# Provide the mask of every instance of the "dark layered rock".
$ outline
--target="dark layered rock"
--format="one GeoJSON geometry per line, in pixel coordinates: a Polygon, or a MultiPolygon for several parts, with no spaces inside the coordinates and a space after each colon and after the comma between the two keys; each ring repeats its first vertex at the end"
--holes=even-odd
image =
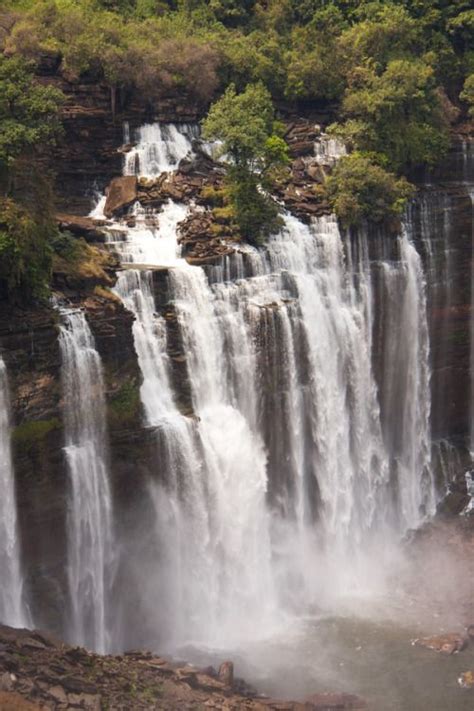
{"type": "Polygon", "coordinates": [[[433,438],[457,442],[467,438],[469,430],[470,412],[470,326],[472,317],[471,288],[473,226],[473,204],[468,192],[469,184],[474,186],[474,160],[467,161],[460,141],[455,141],[449,154],[436,171],[436,184],[431,182],[435,176],[430,176],[430,182],[420,184],[420,196],[414,209],[415,241],[424,262],[427,279],[428,315],[430,334],[432,374],[432,408],[431,419],[433,438]]]}
{"type": "Polygon", "coordinates": [[[88,214],[98,193],[102,193],[105,187],[113,177],[121,174],[123,161],[124,123],[128,122],[131,132],[145,123],[154,121],[173,122],[193,122],[201,118],[202,108],[183,93],[162,97],[152,104],[141,92],[123,91],[112,94],[109,86],[93,79],[83,78],[79,81],[70,81],[58,73],[59,65],[56,56],[50,55],[40,70],[40,81],[45,84],[51,84],[62,90],[67,98],[62,112],[64,131],[53,151],[43,158],[46,165],[55,172],[55,191],[59,210],[80,215],[88,214]]]}
{"type": "Polygon", "coordinates": [[[198,265],[215,264],[221,262],[222,258],[231,254],[235,251],[230,243],[236,241],[235,232],[227,219],[220,221],[216,214],[209,211],[196,211],[191,212],[187,219],[179,227],[179,242],[183,247],[183,254],[190,264],[198,265]]]}
{"type": "Polygon", "coordinates": [[[321,127],[317,124],[311,121],[304,119],[299,119],[288,124],[286,132],[284,137],[289,146],[291,156],[295,158],[302,156],[309,156],[314,154],[314,143],[321,133],[321,127]]]}
{"type": "Polygon", "coordinates": [[[89,217],[71,215],[63,213],[57,213],[56,218],[60,231],[67,231],[78,237],[82,237],[88,242],[97,242],[101,243],[104,242],[104,231],[102,230],[100,221],[95,220],[89,217]]]}
{"type": "MultiPolygon", "coordinates": [[[[26,573],[26,588],[33,616],[37,623],[59,634],[63,634],[63,616],[67,607],[66,552],[67,540],[67,471],[64,446],[63,411],[59,338],[60,313],[47,305],[33,307],[27,310],[9,308],[5,303],[0,308],[0,347],[9,375],[12,417],[12,451],[16,480],[23,562],[26,573]]],[[[135,488],[154,469],[155,451],[151,446],[147,451],[139,389],[141,381],[132,332],[133,317],[106,287],[114,284],[109,254],[84,243],[86,260],[66,264],[71,274],[61,273],[62,262],[55,263],[54,282],[57,290],[56,295],[64,304],[84,309],[104,368],[110,448],[110,468],[114,497],[126,498],[132,472],[135,488]],[[84,265],[93,272],[94,277],[84,278],[84,265]]]]}

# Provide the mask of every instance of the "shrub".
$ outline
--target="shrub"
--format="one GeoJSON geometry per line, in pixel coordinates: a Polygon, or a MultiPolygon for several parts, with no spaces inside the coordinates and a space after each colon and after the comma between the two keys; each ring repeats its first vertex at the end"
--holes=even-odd
{"type": "Polygon", "coordinates": [[[46,297],[48,293],[48,287],[51,274],[52,252],[50,244],[50,238],[55,228],[49,221],[35,220],[31,213],[11,199],[7,198],[0,201],[0,278],[7,286],[7,290],[13,300],[24,301],[46,297]]]}
{"type": "Polygon", "coordinates": [[[469,114],[474,117],[474,73],[466,78],[463,89],[459,97],[468,104],[469,108],[469,114]]]}
{"type": "Polygon", "coordinates": [[[356,152],[341,158],[326,182],[326,189],[330,203],[337,216],[345,227],[358,224],[365,219],[375,222],[380,222],[399,217],[403,210],[407,200],[413,194],[413,187],[403,178],[399,178],[376,163],[370,155],[356,152]]]}

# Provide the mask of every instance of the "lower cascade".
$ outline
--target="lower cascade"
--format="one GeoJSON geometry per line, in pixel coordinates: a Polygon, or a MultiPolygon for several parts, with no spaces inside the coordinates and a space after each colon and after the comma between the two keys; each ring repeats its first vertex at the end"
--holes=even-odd
{"type": "Polygon", "coordinates": [[[103,653],[109,649],[109,640],[107,607],[114,570],[113,557],[112,506],[108,474],[104,389],[101,361],[84,314],[72,310],[63,312],[60,339],[65,430],[65,452],[69,482],[68,523],[68,566],[67,570],[70,598],[69,622],[67,626],[67,637],[72,643],[82,645],[103,653]]]}
{"type": "Polygon", "coordinates": [[[10,411],[9,392],[6,366],[0,355],[0,488],[1,492],[0,501],[0,572],[1,581],[0,592],[0,622],[20,627],[29,623],[28,616],[23,601],[22,580],[20,562],[20,551],[16,507],[15,484],[12,465],[10,439],[11,435],[10,426],[10,411]]]}
{"type": "MultiPolygon", "coordinates": [[[[349,591],[365,590],[368,576],[374,589],[383,584],[386,569],[369,564],[376,550],[386,552],[408,528],[415,527],[435,509],[438,496],[431,466],[429,338],[426,311],[426,285],[421,261],[411,237],[411,215],[407,214],[402,234],[385,245],[375,263],[369,257],[368,232],[342,235],[333,216],[315,218],[309,226],[287,213],[282,231],[262,249],[241,246],[218,267],[193,267],[182,258],[177,236],[178,224],[187,216],[187,208],[170,200],[153,218],[158,227],[150,227],[149,213],[135,206],[133,227],[118,222],[110,229],[109,246],[119,254],[125,267],[114,290],[135,317],[133,331],[143,381],[141,393],[147,424],[156,434],[156,475],[149,481],[148,498],[152,513],[147,545],[134,549],[135,560],[130,574],[135,576],[146,624],[123,644],[159,638],[176,647],[193,640],[212,645],[229,645],[274,632],[290,616],[318,606],[330,605],[349,591]],[[175,315],[185,356],[191,411],[184,410],[174,389],[166,320],[154,300],[154,271],[166,269],[168,306],[175,315]],[[376,290],[382,290],[386,307],[383,317],[373,315],[376,290]],[[373,350],[380,349],[384,372],[373,372],[373,350]]],[[[178,150],[150,147],[150,136],[163,141],[163,133],[147,131],[146,155],[154,155],[153,175],[160,155],[177,154],[178,150]]]]}

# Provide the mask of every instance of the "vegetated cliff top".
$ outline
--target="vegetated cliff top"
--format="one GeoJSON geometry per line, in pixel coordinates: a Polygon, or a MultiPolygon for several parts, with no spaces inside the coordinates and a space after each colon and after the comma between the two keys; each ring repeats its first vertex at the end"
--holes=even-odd
{"type": "MultiPolygon", "coordinates": [[[[10,295],[14,292],[31,301],[47,294],[51,264],[49,232],[54,237],[45,201],[36,196],[33,203],[42,205],[41,216],[24,202],[25,190],[15,191],[19,163],[27,157],[29,177],[53,137],[51,129],[71,108],[50,83],[52,74],[77,87],[87,82],[92,105],[94,83],[108,88],[112,119],[117,108],[140,98],[153,117],[154,107],[175,95],[194,108],[189,115],[204,116],[214,101],[209,116],[235,86],[235,103],[243,96],[266,93],[276,105],[296,108],[326,107],[337,120],[331,129],[354,153],[342,160],[326,190],[331,207],[345,224],[351,225],[368,216],[372,220],[400,214],[410,191],[403,178],[418,167],[439,162],[449,146],[449,126],[469,116],[474,106],[474,70],[472,48],[474,13],[467,0],[450,3],[422,0],[371,2],[307,0],[177,0],[4,0],[0,14],[0,137],[0,233],[0,275],[10,295]],[[377,216],[369,199],[375,184],[384,194],[382,215],[377,216]],[[39,84],[32,79],[34,71],[44,74],[39,84]],[[41,233],[44,240],[30,238],[41,233]]],[[[258,211],[264,226],[275,211],[270,200],[248,206],[249,196],[259,196],[248,173],[232,181],[233,209],[244,232],[248,232],[258,211]]],[[[87,145],[89,128],[78,127],[77,132],[87,145]]],[[[264,240],[263,228],[252,238],[256,242],[264,240]]],[[[102,158],[92,166],[105,173],[102,158]]]]}

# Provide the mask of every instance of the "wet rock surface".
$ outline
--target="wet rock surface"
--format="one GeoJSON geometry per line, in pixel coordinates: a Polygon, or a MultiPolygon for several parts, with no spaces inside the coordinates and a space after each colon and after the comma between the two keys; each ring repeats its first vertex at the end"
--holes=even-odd
{"type": "Polygon", "coordinates": [[[137,198],[137,178],[134,176],[121,176],[113,179],[110,184],[107,190],[107,197],[104,209],[104,213],[108,218],[123,214],[127,208],[135,202],[137,198]]]}
{"type": "Polygon", "coordinates": [[[468,689],[474,689],[474,670],[468,671],[461,674],[458,680],[459,685],[463,688],[468,689]]]}
{"type": "Polygon", "coordinates": [[[445,654],[452,654],[460,652],[467,647],[468,643],[466,636],[456,633],[448,633],[450,634],[439,635],[415,639],[412,644],[423,647],[430,650],[445,654]]]}
{"type": "Polygon", "coordinates": [[[52,636],[37,631],[21,630],[0,626],[0,708],[4,711],[59,711],[65,709],[82,709],[86,711],[99,711],[113,709],[117,711],[144,710],[175,711],[213,709],[219,710],[286,711],[345,711],[366,709],[364,702],[356,696],[345,694],[317,694],[301,702],[281,701],[256,696],[241,680],[234,680],[232,662],[223,662],[218,674],[211,668],[203,669],[172,662],[146,651],[132,651],[119,656],[99,656],[77,647],[70,647],[52,636]]]}

